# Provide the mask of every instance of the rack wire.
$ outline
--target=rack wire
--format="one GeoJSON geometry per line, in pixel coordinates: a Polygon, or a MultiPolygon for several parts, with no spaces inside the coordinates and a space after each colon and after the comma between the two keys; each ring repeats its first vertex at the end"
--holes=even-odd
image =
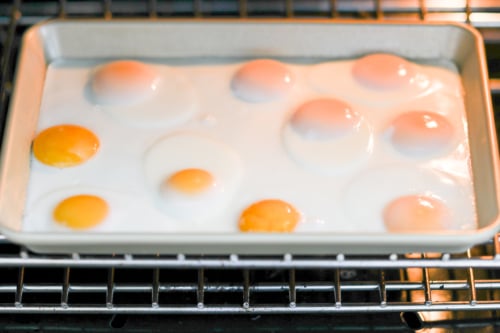
{"type": "MultiPolygon", "coordinates": [[[[419,312],[482,311],[493,317],[500,308],[500,241],[498,236],[461,254],[424,253],[354,256],[335,254],[328,256],[248,256],[226,255],[215,256],[191,255],[91,255],[71,254],[65,255],[35,254],[0,237],[0,313],[167,313],[171,314],[290,313],[346,313],[419,312]]],[[[100,17],[108,19],[119,17],[163,18],[176,17],[280,17],[285,20],[292,17],[329,17],[335,20],[345,18],[391,20],[451,20],[469,23],[480,29],[489,43],[500,44],[500,5],[497,0],[483,1],[380,0],[352,1],[345,0],[311,1],[260,1],[256,0],[224,1],[120,1],[25,1],[15,0],[0,6],[0,50],[1,54],[0,107],[0,120],[3,125],[11,91],[16,54],[21,33],[29,26],[42,20],[56,17],[65,18],[100,17]]],[[[495,99],[500,91],[498,80],[492,77],[491,86],[495,99]]]]}

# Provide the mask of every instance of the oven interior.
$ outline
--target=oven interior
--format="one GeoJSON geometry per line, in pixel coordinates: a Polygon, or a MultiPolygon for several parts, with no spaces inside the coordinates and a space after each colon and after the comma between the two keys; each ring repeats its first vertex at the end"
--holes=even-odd
{"type": "MultiPolygon", "coordinates": [[[[461,254],[433,253],[414,253],[384,256],[335,254],[324,256],[159,255],[155,256],[121,255],[81,255],[77,253],[65,255],[35,254],[0,237],[0,331],[26,332],[55,331],[94,331],[104,332],[121,330],[139,332],[157,330],[163,332],[232,332],[236,329],[243,331],[292,332],[326,331],[331,332],[411,331],[432,332],[493,332],[497,330],[500,305],[500,241],[498,236],[461,254]]],[[[493,103],[496,112],[500,112],[500,2],[493,0],[444,1],[434,0],[276,0],[216,0],[142,1],[112,0],[92,1],[62,0],[56,1],[14,0],[0,2],[0,121],[2,130],[7,111],[21,34],[31,25],[49,18],[171,18],[175,17],[218,18],[272,17],[286,21],[295,18],[367,19],[421,21],[455,21],[468,23],[479,29],[485,39],[493,103]]]]}

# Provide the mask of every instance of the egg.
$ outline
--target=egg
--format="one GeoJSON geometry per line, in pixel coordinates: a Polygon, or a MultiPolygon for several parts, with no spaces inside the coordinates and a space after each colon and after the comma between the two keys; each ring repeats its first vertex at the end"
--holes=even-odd
{"type": "Polygon", "coordinates": [[[197,95],[189,79],[179,71],[170,66],[150,65],[135,61],[114,61],[97,67],[91,77],[90,82],[93,97],[92,102],[98,110],[108,113],[115,118],[133,126],[171,127],[185,123],[194,117],[198,110],[198,100],[197,95]]]}
{"type": "Polygon", "coordinates": [[[301,218],[301,215],[294,206],[282,200],[276,199],[268,199],[253,203],[242,212],[239,221],[239,229],[244,232],[291,232],[294,230],[301,218]]]}
{"type": "Polygon", "coordinates": [[[372,131],[362,115],[347,103],[341,100],[330,98],[317,98],[309,101],[299,106],[292,114],[284,126],[283,133],[284,146],[293,159],[307,168],[325,173],[336,173],[354,165],[368,157],[372,151],[373,141],[372,131]]]}
{"type": "Polygon", "coordinates": [[[307,69],[307,79],[310,86],[321,94],[330,94],[336,97],[353,101],[371,108],[376,108],[382,111],[386,109],[422,96],[446,89],[442,80],[449,82],[453,81],[453,74],[456,82],[457,73],[451,73],[450,77],[443,76],[438,68],[425,67],[395,55],[380,53],[374,53],[358,59],[322,62],[311,66],[307,69]],[[433,75],[439,70],[440,76],[433,75]]]}
{"type": "Polygon", "coordinates": [[[407,156],[420,157],[430,157],[442,154],[451,148],[455,138],[454,128],[447,118],[437,113],[428,111],[409,111],[398,115],[392,122],[388,130],[389,141],[398,152],[407,156]]]}
{"type": "Polygon", "coordinates": [[[436,197],[424,195],[406,195],[397,198],[388,203],[384,208],[383,213],[383,218],[386,229],[390,232],[419,232],[447,230],[453,225],[452,216],[450,209],[443,201],[436,197]]]}
{"type": "Polygon", "coordinates": [[[138,61],[126,60],[119,60],[110,62],[97,67],[92,75],[90,83],[93,95],[97,103],[107,105],[111,105],[115,104],[122,105],[137,103],[152,96],[157,90],[160,79],[160,77],[153,67],[138,61]]]}
{"type": "Polygon", "coordinates": [[[231,88],[235,96],[244,101],[254,103],[267,102],[282,98],[289,92],[295,83],[295,78],[288,66],[278,61],[267,59],[257,59],[249,62],[240,67],[234,75],[231,81],[231,88]]]}
{"type": "Polygon", "coordinates": [[[98,196],[85,194],[81,194],[66,198],[57,205],[53,212],[53,219],[57,222],[72,229],[86,229],[94,227],[103,221],[108,216],[109,207],[106,201],[98,196]]]}
{"type": "Polygon", "coordinates": [[[378,53],[367,55],[355,61],[352,68],[352,74],[354,79],[366,87],[379,90],[392,89],[398,90],[413,83],[418,73],[418,71],[415,65],[400,57],[392,54],[378,53]]]}
{"type": "Polygon", "coordinates": [[[24,217],[25,223],[24,229],[28,232],[42,232],[46,231],[65,232],[113,233],[120,232],[171,232],[175,226],[173,220],[166,218],[162,212],[148,205],[148,199],[133,193],[109,188],[83,185],[73,185],[69,186],[49,189],[35,197],[31,199],[30,209],[27,210],[24,217]]]}
{"type": "Polygon", "coordinates": [[[146,181],[153,199],[158,207],[167,215],[183,222],[201,223],[209,220],[224,210],[238,186],[241,175],[241,162],[239,156],[227,145],[207,136],[185,132],[168,135],[160,139],[149,148],[144,158],[144,172],[146,181]]]}
{"type": "Polygon", "coordinates": [[[55,126],[45,129],[36,136],[33,142],[32,148],[35,158],[42,163],[52,167],[63,168],[76,166],[86,162],[96,154],[99,148],[100,142],[96,135],[91,131],[83,127],[75,125],[66,124],[55,126]]]}
{"type": "Polygon", "coordinates": [[[475,209],[472,203],[470,184],[467,178],[459,177],[430,168],[395,164],[391,164],[364,171],[347,184],[342,190],[342,204],[348,222],[355,226],[363,226],[363,231],[370,232],[402,231],[445,230],[468,230],[476,228],[475,209]]]}

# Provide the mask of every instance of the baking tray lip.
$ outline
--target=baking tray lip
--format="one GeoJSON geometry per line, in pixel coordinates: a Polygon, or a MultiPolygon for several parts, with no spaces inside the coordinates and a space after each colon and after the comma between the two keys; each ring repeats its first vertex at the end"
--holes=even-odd
{"type": "MultiPolygon", "coordinates": [[[[222,234],[213,233],[209,239],[206,234],[193,233],[172,235],[167,233],[156,234],[140,233],[106,233],[98,234],[89,232],[77,233],[39,233],[15,231],[0,224],[0,230],[14,242],[42,245],[64,244],[73,245],[94,245],[96,241],[105,241],[115,244],[127,242],[135,245],[150,242],[176,244],[189,244],[228,245],[243,242],[247,244],[284,245],[292,243],[303,244],[309,244],[313,241],[322,245],[347,245],[364,240],[370,243],[378,243],[382,241],[389,245],[398,245],[410,240],[413,246],[432,244],[436,244],[441,241],[454,239],[454,243],[442,247],[463,248],[474,243],[487,240],[499,227],[500,221],[500,212],[492,223],[480,229],[438,233],[408,234],[347,233],[323,234],[314,233],[308,234],[259,234],[259,239],[255,238],[253,234],[226,233],[222,234]],[[414,237],[419,237],[417,242],[414,237]]],[[[122,18],[110,20],[102,19],[86,19],[53,19],[38,23],[27,30],[23,38],[27,38],[41,28],[55,24],[72,24],[84,22],[109,25],[130,24],[163,24],[168,23],[177,24],[181,23],[205,25],[210,24],[262,24],[260,23],[283,25],[290,24],[327,25],[423,26],[445,26],[463,29],[472,34],[476,43],[482,43],[482,36],[476,29],[466,24],[454,22],[417,22],[397,21],[383,22],[376,20],[324,19],[286,19],[263,18],[255,19],[251,18],[241,19],[215,18],[207,19],[185,18],[135,19],[122,18]]],[[[500,181],[500,175],[496,147],[496,142],[491,142],[491,147],[494,166],[495,186],[498,192],[500,181]]],[[[483,48],[479,47],[479,65],[487,75],[485,56],[483,48]]],[[[488,127],[494,128],[491,103],[486,103],[488,127]]],[[[3,171],[5,149],[2,149],[2,156],[0,162],[0,167],[3,171]]],[[[483,75],[482,86],[487,87],[487,76],[483,75]]],[[[4,135],[4,143],[7,141],[8,130],[4,135]]],[[[490,93],[487,88],[484,93],[488,98],[490,93]]],[[[500,200],[497,195],[497,203],[500,207],[500,200]]],[[[11,100],[10,112],[13,103],[11,100]]]]}

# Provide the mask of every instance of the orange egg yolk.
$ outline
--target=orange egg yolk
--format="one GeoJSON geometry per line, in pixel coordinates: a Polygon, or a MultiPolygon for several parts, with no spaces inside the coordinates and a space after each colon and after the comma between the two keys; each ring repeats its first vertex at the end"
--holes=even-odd
{"type": "Polygon", "coordinates": [[[168,186],[182,193],[187,194],[198,194],[214,186],[215,184],[215,180],[211,173],[201,169],[192,168],[178,171],[172,175],[167,179],[167,186],[168,186]]]}
{"type": "Polygon", "coordinates": [[[67,227],[74,229],[86,229],[94,227],[103,221],[107,216],[109,211],[109,207],[105,200],[97,196],[91,195],[77,195],[68,198],[59,203],[53,211],[53,217],[55,221],[67,227]]]}
{"type": "Polygon", "coordinates": [[[50,166],[62,168],[75,166],[83,163],[90,159],[98,150],[100,144],[98,139],[94,133],[87,129],[76,125],[59,125],[46,129],[37,135],[33,142],[33,151],[34,155],[40,162],[50,166]]]}
{"type": "Polygon", "coordinates": [[[244,232],[290,232],[294,230],[300,219],[300,213],[291,205],[281,200],[273,199],[268,200],[264,200],[253,204],[243,211],[240,217],[239,225],[240,230],[244,232]]]}
{"type": "Polygon", "coordinates": [[[450,222],[451,218],[451,214],[449,210],[441,200],[429,196],[413,195],[409,195],[400,197],[392,201],[384,208],[383,215],[384,222],[387,229],[392,232],[433,231],[445,229],[450,222]]]}

